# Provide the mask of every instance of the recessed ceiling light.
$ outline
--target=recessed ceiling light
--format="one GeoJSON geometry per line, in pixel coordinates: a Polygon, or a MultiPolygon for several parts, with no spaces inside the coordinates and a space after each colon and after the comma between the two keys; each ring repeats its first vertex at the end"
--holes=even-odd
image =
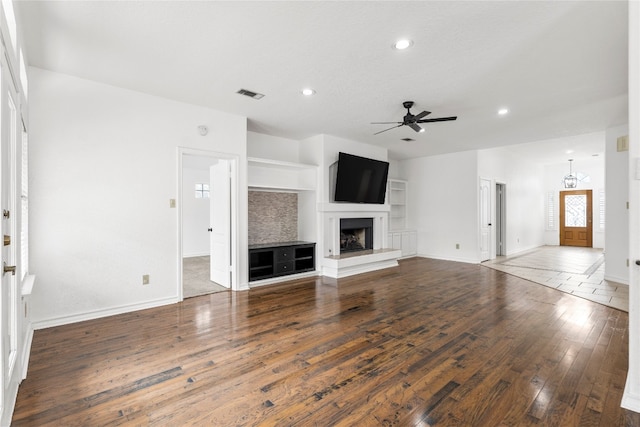
{"type": "Polygon", "coordinates": [[[422,128],[419,130],[419,133],[422,133],[426,131],[424,130],[426,129],[422,128]]]}
{"type": "Polygon", "coordinates": [[[568,150],[566,150],[566,154],[571,154],[575,151],[570,149],[568,150]]]}
{"type": "Polygon", "coordinates": [[[498,115],[505,115],[509,113],[509,109],[507,108],[502,108],[498,110],[498,115]]]}
{"type": "Polygon", "coordinates": [[[393,46],[395,49],[399,50],[403,50],[408,48],[412,46],[413,45],[413,41],[408,39],[402,39],[397,41],[396,41],[393,46]]]}
{"type": "Polygon", "coordinates": [[[310,88],[306,88],[302,89],[301,93],[306,96],[310,96],[315,94],[316,93],[315,90],[314,90],[310,88]]]}

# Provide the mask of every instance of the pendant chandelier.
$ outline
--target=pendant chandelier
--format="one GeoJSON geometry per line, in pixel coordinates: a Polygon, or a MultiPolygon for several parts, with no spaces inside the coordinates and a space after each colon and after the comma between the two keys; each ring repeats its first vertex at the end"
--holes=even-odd
{"type": "Polygon", "coordinates": [[[578,180],[577,175],[572,174],[572,163],[573,159],[569,159],[570,167],[570,173],[563,178],[564,186],[566,188],[576,188],[578,180]]]}

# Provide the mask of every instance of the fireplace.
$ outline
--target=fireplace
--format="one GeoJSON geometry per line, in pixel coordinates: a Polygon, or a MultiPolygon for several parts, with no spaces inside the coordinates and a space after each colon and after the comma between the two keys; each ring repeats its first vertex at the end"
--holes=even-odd
{"type": "Polygon", "coordinates": [[[340,254],[344,253],[360,251],[373,249],[373,218],[340,218],[340,254]]]}

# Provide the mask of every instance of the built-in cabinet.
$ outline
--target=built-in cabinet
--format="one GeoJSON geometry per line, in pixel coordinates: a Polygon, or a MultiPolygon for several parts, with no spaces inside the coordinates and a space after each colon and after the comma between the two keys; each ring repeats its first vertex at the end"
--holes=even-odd
{"type": "Polygon", "coordinates": [[[415,256],[417,253],[417,232],[412,230],[403,231],[389,232],[388,237],[388,241],[392,248],[401,250],[401,256],[406,257],[415,256]]]}
{"type": "Polygon", "coordinates": [[[309,242],[281,242],[283,243],[250,245],[249,248],[249,281],[254,281],[293,274],[306,272],[315,270],[315,243],[309,242]]]}
{"type": "Polygon", "coordinates": [[[394,249],[402,250],[402,258],[417,255],[417,231],[407,229],[407,199],[408,201],[407,188],[408,184],[406,180],[392,179],[388,179],[387,200],[390,208],[389,213],[389,223],[388,244],[394,249]]]}

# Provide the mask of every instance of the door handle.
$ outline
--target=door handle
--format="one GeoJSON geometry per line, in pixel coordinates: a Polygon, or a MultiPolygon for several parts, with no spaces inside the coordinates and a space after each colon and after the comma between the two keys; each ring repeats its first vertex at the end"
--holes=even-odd
{"type": "Polygon", "coordinates": [[[640,266],[640,260],[636,260],[635,263],[635,264],[640,266]]]}
{"type": "Polygon", "coordinates": [[[208,232],[212,232],[213,231],[212,228],[208,228],[207,230],[208,232]]]}
{"type": "Polygon", "coordinates": [[[15,276],[16,268],[16,266],[8,266],[5,261],[3,264],[3,274],[8,273],[6,272],[11,272],[11,274],[15,276]]]}

